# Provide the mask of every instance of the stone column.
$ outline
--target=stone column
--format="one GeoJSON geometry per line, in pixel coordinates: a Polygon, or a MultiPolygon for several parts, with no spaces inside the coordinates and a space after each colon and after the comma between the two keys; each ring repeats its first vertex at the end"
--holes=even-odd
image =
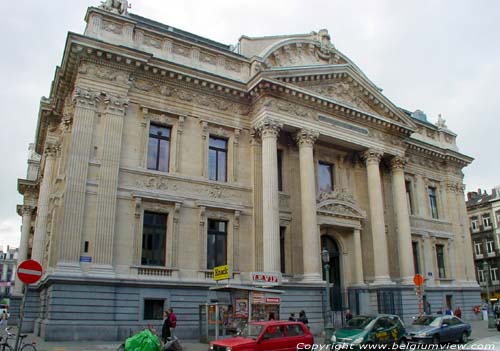
{"type": "Polygon", "coordinates": [[[100,93],[77,87],[73,99],[75,105],[74,120],[71,133],[66,171],[66,184],[64,198],[62,205],[63,216],[60,234],[61,233],[59,245],[58,270],[64,270],[71,272],[80,273],[79,257],[81,250],[81,239],[84,221],[84,213],[86,198],[86,189],[88,169],[94,125],[95,112],[99,101],[100,93]]]}
{"type": "Polygon", "coordinates": [[[41,265],[43,260],[45,247],[45,240],[47,228],[47,220],[49,212],[49,207],[51,184],[53,176],[54,166],[56,147],[52,145],[46,145],[44,152],[45,156],[45,163],[43,177],[41,183],[39,196],[37,206],[37,215],[34,234],[31,259],[38,261],[41,265]]]}
{"type": "Polygon", "coordinates": [[[354,255],[354,260],[353,264],[354,268],[354,285],[364,285],[363,263],[362,258],[362,251],[360,233],[360,229],[355,228],[353,232],[354,250],[353,257],[354,255]]]}
{"type": "Polygon", "coordinates": [[[462,245],[463,259],[461,261],[465,269],[465,276],[468,282],[468,285],[477,286],[475,266],[473,255],[472,239],[469,230],[469,223],[464,195],[465,185],[461,183],[457,183],[456,201],[458,213],[458,217],[460,220],[460,231],[455,235],[462,239],[462,245]]]}
{"type": "Polygon", "coordinates": [[[316,208],[316,186],[314,168],[313,145],[319,134],[317,131],[303,129],[294,136],[299,147],[300,174],[301,208],[302,240],[304,276],[304,281],[321,281],[321,270],[320,239],[318,231],[316,208]]]}
{"type": "MultiPolygon", "coordinates": [[[[22,217],[21,237],[18,251],[17,264],[19,264],[26,260],[27,260],[28,247],[30,232],[31,227],[32,215],[34,211],[34,207],[25,205],[18,207],[18,212],[22,217]]],[[[22,295],[22,284],[17,277],[17,273],[15,276],[15,284],[13,292],[14,295],[22,295]]]]}
{"type": "Polygon", "coordinates": [[[265,118],[256,127],[260,133],[262,141],[262,160],[263,212],[263,270],[267,272],[280,272],[279,213],[279,197],[278,186],[277,163],[277,137],[283,124],[269,118],[265,118]]]}
{"type": "Polygon", "coordinates": [[[392,284],[389,274],[388,254],[387,245],[387,240],[385,230],[384,207],[382,192],[379,164],[382,156],[382,152],[377,150],[370,149],[365,152],[364,155],[366,165],[368,182],[368,188],[370,215],[370,222],[373,241],[374,265],[374,285],[392,284]]]}
{"type": "Polygon", "coordinates": [[[403,157],[394,157],[391,161],[393,197],[397,228],[399,265],[401,283],[407,285],[412,285],[415,272],[413,264],[413,258],[411,234],[411,230],[408,207],[406,199],[406,193],[404,173],[404,166],[406,162],[403,157]]]}
{"type": "Polygon", "coordinates": [[[92,272],[99,274],[109,274],[113,269],[112,265],[113,261],[114,242],[116,215],[116,210],[118,179],[120,160],[122,135],[124,116],[129,101],[119,97],[107,96],[104,101],[106,108],[102,118],[104,123],[104,131],[102,149],[102,157],[99,178],[99,185],[97,190],[96,209],[96,233],[94,241],[90,243],[94,247],[89,251],[94,252],[92,272]]]}

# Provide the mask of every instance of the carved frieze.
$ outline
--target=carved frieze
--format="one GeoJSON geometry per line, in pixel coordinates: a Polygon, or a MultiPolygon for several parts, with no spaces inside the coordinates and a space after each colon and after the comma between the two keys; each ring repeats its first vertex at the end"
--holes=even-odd
{"type": "Polygon", "coordinates": [[[354,205],[355,201],[353,195],[350,193],[344,188],[343,188],[339,190],[335,189],[334,191],[328,192],[322,192],[318,195],[317,200],[318,204],[319,203],[329,200],[335,200],[349,203],[354,205]]]}
{"type": "Polygon", "coordinates": [[[191,49],[188,47],[182,45],[176,44],[174,44],[173,49],[173,53],[180,56],[186,57],[190,57],[191,55],[191,49]]]}
{"type": "Polygon", "coordinates": [[[222,188],[219,186],[217,185],[213,187],[206,190],[209,197],[214,198],[223,198],[224,196],[224,192],[222,188]]]}
{"type": "Polygon", "coordinates": [[[162,41],[156,38],[149,36],[145,35],[143,38],[143,44],[147,46],[156,47],[154,48],[161,49],[162,47],[162,41]]]}
{"type": "Polygon", "coordinates": [[[128,77],[128,73],[118,70],[94,64],[95,63],[83,62],[79,68],[78,72],[83,75],[88,75],[102,80],[106,80],[111,82],[115,82],[121,84],[128,84],[129,80],[128,77]]]}
{"type": "Polygon", "coordinates": [[[214,55],[209,54],[204,52],[201,52],[200,55],[200,61],[204,63],[210,64],[215,66],[217,63],[217,57],[214,55]]]}
{"type": "Polygon", "coordinates": [[[249,113],[248,109],[245,105],[213,96],[191,92],[181,88],[155,82],[148,81],[144,79],[136,78],[131,81],[132,87],[137,90],[164,97],[173,97],[171,98],[187,102],[195,102],[197,105],[221,111],[245,115],[249,113]]]}
{"type": "Polygon", "coordinates": [[[233,71],[239,73],[241,72],[241,64],[237,62],[225,59],[225,69],[229,71],[233,71]]]}
{"type": "Polygon", "coordinates": [[[140,188],[152,189],[161,190],[177,190],[177,185],[175,184],[171,184],[171,182],[169,182],[167,178],[159,176],[156,177],[152,176],[151,177],[141,178],[136,181],[136,185],[140,188]]]}
{"type": "Polygon", "coordinates": [[[302,106],[294,104],[289,102],[281,101],[274,99],[268,99],[261,105],[271,111],[279,112],[283,112],[295,115],[302,118],[313,118],[314,114],[313,110],[308,109],[302,106]]]}
{"type": "Polygon", "coordinates": [[[121,35],[123,31],[123,27],[122,25],[111,21],[103,20],[101,26],[101,28],[105,31],[111,32],[116,34],[121,35]]]}

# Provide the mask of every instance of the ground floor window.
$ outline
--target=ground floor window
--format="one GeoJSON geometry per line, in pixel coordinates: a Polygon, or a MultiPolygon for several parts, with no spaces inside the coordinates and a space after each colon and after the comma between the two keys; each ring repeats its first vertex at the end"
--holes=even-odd
{"type": "Polygon", "coordinates": [[[143,235],[142,247],[141,264],[144,265],[165,266],[166,237],[167,223],[167,214],[148,212],[144,212],[143,235]]]}
{"type": "Polygon", "coordinates": [[[227,221],[222,221],[209,219],[208,222],[207,245],[207,269],[212,269],[215,267],[227,264],[227,221]]]}
{"type": "Polygon", "coordinates": [[[162,320],[163,318],[164,304],[165,300],[163,299],[145,299],[144,302],[144,314],[143,319],[146,320],[162,320]]]}

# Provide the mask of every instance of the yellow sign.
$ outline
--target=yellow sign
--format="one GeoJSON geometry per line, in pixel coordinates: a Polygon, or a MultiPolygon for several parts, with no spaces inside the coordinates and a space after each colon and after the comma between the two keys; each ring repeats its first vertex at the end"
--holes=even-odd
{"type": "Polygon", "coordinates": [[[222,266],[218,266],[213,268],[213,279],[216,281],[221,280],[230,279],[230,269],[229,265],[224,265],[222,266]]]}

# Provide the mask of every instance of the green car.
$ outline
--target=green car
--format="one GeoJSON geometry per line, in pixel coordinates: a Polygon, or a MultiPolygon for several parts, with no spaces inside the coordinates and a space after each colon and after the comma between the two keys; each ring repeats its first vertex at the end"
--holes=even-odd
{"type": "Polygon", "coordinates": [[[356,316],[347,322],[346,326],[335,331],[330,340],[332,345],[337,349],[342,347],[351,348],[356,347],[362,344],[394,344],[392,343],[402,344],[406,343],[405,334],[405,328],[399,316],[383,314],[374,316],[356,316]]]}

